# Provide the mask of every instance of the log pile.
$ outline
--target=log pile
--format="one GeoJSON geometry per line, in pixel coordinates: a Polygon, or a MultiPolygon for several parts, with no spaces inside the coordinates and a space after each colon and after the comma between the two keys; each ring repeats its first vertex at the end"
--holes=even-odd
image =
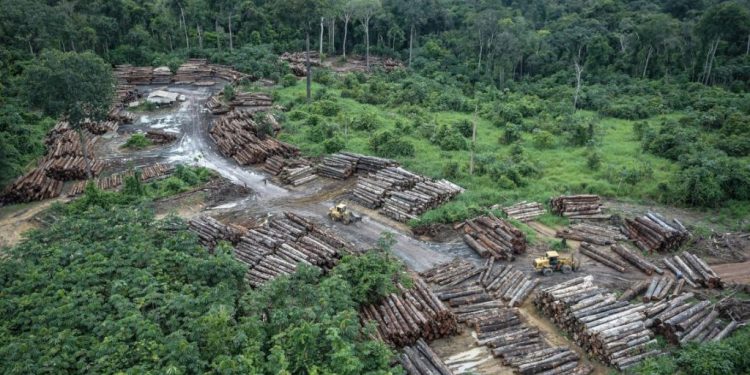
{"type": "Polygon", "coordinates": [[[656,251],[670,251],[675,250],[685,243],[689,239],[690,234],[686,228],[676,218],[670,223],[660,215],[655,213],[648,213],[647,215],[633,219],[625,219],[625,224],[622,229],[635,243],[642,250],[651,252],[656,251]]]}
{"type": "MultiPolygon", "coordinates": [[[[86,159],[82,156],[66,156],[66,157],[46,159],[41,166],[46,172],[49,177],[55,179],[64,181],[87,179],[86,164],[86,159]]],[[[93,177],[99,175],[105,167],[105,163],[100,160],[90,160],[90,166],[93,177]]]]}
{"type": "Polygon", "coordinates": [[[413,188],[402,191],[391,191],[389,195],[385,200],[381,212],[385,215],[395,220],[402,222],[406,222],[431,209],[437,207],[453,198],[465,190],[461,187],[445,179],[434,181],[428,180],[417,182],[413,188]]]}
{"type": "Polygon", "coordinates": [[[109,110],[107,117],[110,121],[114,121],[120,124],[127,124],[132,123],[135,119],[134,115],[124,110],[121,106],[115,105],[109,110]]]}
{"type": "Polygon", "coordinates": [[[677,345],[683,345],[689,342],[699,342],[718,341],[728,336],[739,324],[734,319],[724,325],[719,319],[720,312],[716,305],[707,300],[694,303],[690,301],[694,297],[693,293],[684,293],[670,300],[652,304],[646,312],[648,317],[647,326],[653,327],[655,331],[663,334],[670,343],[677,345]]]}
{"type": "Polygon", "coordinates": [[[279,276],[294,273],[299,264],[305,264],[327,270],[331,269],[343,254],[345,246],[344,242],[321,227],[306,219],[287,211],[283,217],[273,217],[263,226],[250,229],[240,240],[235,248],[234,255],[237,260],[247,265],[249,269],[245,277],[248,282],[254,287],[258,287],[279,276]]]}
{"type": "Polygon", "coordinates": [[[329,178],[342,180],[350,177],[356,170],[356,166],[358,159],[342,153],[337,153],[325,157],[322,161],[316,168],[316,173],[321,176],[329,178]]]}
{"type": "Polygon", "coordinates": [[[598,248],[586,242],[582,242],[579,247],[579,252],[600,263],[611,268],[623,273],[626,271],[626,264],[622,262],[619,258],[614,256],[614,254],[598,248]]]}
{"type": "Polygon", "coordinates": [[[546,213],[546,211],[541,203],[535,202],[528,202],[524,201],[501,209],[510,219],[526,222],[531,221],[540,216],[546,213]]]}
{"type": "Polygon", "coordinates": [[[702,286],[708,288],[723,288],[723,284],[720,277],[711,268],[706,262],[699,257],[686,251],[679,255],[675,255],[671,258],[664,258],[664,263],[677,278],[685,279],[685,282],[692,287],[702,286]]]}
{"type": "Polygon", "coordinates": [[[424,181],[424,177],[408,171],[400,167],[389,166],[379,170],[366,176],[360,176],[355,187],[352,192],[354,201],[366,207],[373,209],[381,207],[391,192],[401,190],[412,188],[420,181],[424,181]]]}
{"type": "MultiPolygon", "coordinates": [[[[642,298],[643,302],[656,301],[662,300],[666,298],[670,295],[669,292],[674,288],[681,289],[684,284],[676,283],[674,278],[665,276],[661,277],[654,277],[648,282],[648,286],[645,290],[645,294],[642,298]]],[[[675,296],[680,291],[672,291],[675,296]]]]}
{"type": "Polygon", "coordinates": [[[119,126],[119,121],[110,119],[105,121],[92,121],[88,120],[83,123],[83,127],[91,133],[95,135],[100,135],[104,134],[108,132],[116,132],[119,126]]]}
{"type": "Polygon", "coordinates": [[[462,226],[464,232],[463,237],[464,241],[482,257],[491,257],[495,259],[510,260],[514,260],[514,255],[526,253],[527,243],[525,235],[518,229],[509,223],[490,214],[489,216],[482,216],[465,221],[462,226]]]}
{"type": "Polygon", "coordinates": [[[457,333],[458,325],[454,315],[428,288],[426,284],[419,278],[415,276],[413,289],[406,289],[400,286],[400,293],[393,293],[389,295],[376,305],[368,305],[362,308],[360,314],[360,318],[364,324],[371,320],[377,325],[379,334],[382,340],[395,346],[400,347],[412,344],[421,338],[431,340],[457,333]]]}
{"type": "Polygon", "coordinates": [[[408,375],[422,375],[429,374],[450,375],[454,374],[448,367],[427,344],[421,337],[414,346],[405,346],[399,358],[402,366],[408,375]]]}
{"type": "Polygon", "coordinates": [[[234,98],[228,101],[224,99],[223,91],[210,97],[206,105],[211,112],[216,115],[224,114],[236,108],[240,108],[246,111],[253,112],[269,111],[272,107],[272,100],[271,96],[265,93],[257,92],[242,92],[236,93],[234,98]]]}
{"type": "Polygon", "coordinates": [[[165,144],[173,142],[177,139],[177,135],[173,133],[156,130],[148,130],[146,133],[146,138],[150,140],[153,144],[165,144]]]}
{"type": "Polygon", "coordinates": [[[659,350],[651,348],[656,342],[651,331],[646,326],[646,310],[648,306],[643,304],[633,305],[625,301],[617,301],[614,295],[607,290],[594,285],[591,275],[570,280],[541,290],[537,295],[534,302],[538,309],[547,316],[559,327],[570,334],[583,349],[598,359],[621,370],[634,366],[647,357],[658,354],[659,350]]]}
{"type": "Polygon", "coordinates": [[[147,181],[168,175],[173,172],[173,167],[167,164],[159,163],[154,164],[141,168],[141,181],[147,181]]]}
{"type": "Polygon", "coordinates": [[[551,199],[550,203],[551,211],[555,214],[573,219],[602,219],[610,217],[602,213],[602,205],[600,197],[596,195],[572,195],[570,196],[560,196],[551,199]]]}
{"type": "MultiPolygon", "coordinates": [[[[114,73],[119,87],[123,87],[123,90],[127,90],[127,85],[165,85],[173,82],[179,84],[212,85],[217,78],[230,82],[235,82],[250,76],[241,73],[228,66],[207,63],[206,59],[189,59],[186,63],[182,64],[174,76],[168,67],[136,67],[129,65],[119,65],[115,66],[114,73]]],[[[118,97],[123,95],[118,89],[118,97]]]]}
{"type": "Polygon", "coordinates": [[[287,185],[298,186],[314,180],[318,178],[317,174],[315,174],[315,168],[309,165],[303,165],[296,167],[292,166],[284,167],[280,173],[279,178],[283,183],[287,185]]]}
{"type": "Polygon", "coordinates": [[[59,196],[63,186],[63,182],[49,177],[43,168],[36,168],[26,174],[19,177],[12,183],[7,186],[0,195],[0,203],[6,204],[13,203],[20,203],[53,198],[59,196]]]}
{"type": "Polygon", "coordinates": [[[272,137],[259,134],[259,127],[255,120],[254,113],[234,110],[214,121],[210,130],[210,136],[217,145],[222,154],[232,158],[240,165],[254,164],[264,162],[269,156],[278,155],[288,157],[298,155],[298,150],[293,146],[280,141],[272,137]]]}
{"type": "Polygon", "coordinates": [[[196,233],[200,243],[207,248],[212,254],[220,241],[226,241],[235,244],[239,243],[245,231],[236,226],[226,225],[209,216],[199,216],[188,221],[188,227],[190,231],[196,233]]]}
{"type": "MultiPolygon", "coordinates": [[[[280,57],[281,60],[288,63],[291,70],[295,76],[300,77],[306,77],[306,61],[307,61],[305,52],[284,52],[280,57]]],[[[310,51],[309,56],[310,66],[319,66],[319,56],[318,52],[310,51]]]]}
{"type": "MultiPolygon", "coordinates": [[[[167,164],[158,163],[141,168],[140,173],[140,177],[141,181],[147,181],[160,178],[169,175],[174,171],[173,167],[167,164]]],[[[98,188],[102,190],[110,190],[119,189],[122,185],[125,177],[133,175],[133,171],[129,171],[122,173],[115,173],[108,176],[103,176],[96,179],[95,182],[98,188]]],[[[69,196],[76,196],[81,194],[84,192],[87,181],[76,181],[71,187],[67,194],[69,196]]]]}
{"type": "Polygon", "coordinates": [[[654,273],[663,274],[663,269],[662,269],[635,252],[632,251],[620,244],[613,244],[611,247],[612,251],[616,253],[623,259],[642,271],[648,275],[652,275],[654,273]]]}
{"type": "Polygon", "coordinates": [[[206,59],[189,59],[188,61],[180,66],[173,78],[174,82],[178,84],[192,84],[198,82],[209,80],[214,77],[212,70],[208,65],[206,59]]]}
{"type": "Polygon", "coordinates": [[[620,233],[618,229],[610,226],[585,223],[577,223],[571,225],[568,227],[556,231],[556,237],[571,240],[586,242],[598,245],[611,245],[621,240],[627,240],[627,237],[620,233]]]}
{"type": "MultiPolygon", "coordinates": [[[[136,87],[127,83],[123,82],[124,83],[118,83],[115,93],[115,97],[117,98],[116,102],[120,104],[128,104],[135,101],[139,100],[142,96],[136,87]]],[[[119,105],[114,106],[119,108],[119,105]]]]}

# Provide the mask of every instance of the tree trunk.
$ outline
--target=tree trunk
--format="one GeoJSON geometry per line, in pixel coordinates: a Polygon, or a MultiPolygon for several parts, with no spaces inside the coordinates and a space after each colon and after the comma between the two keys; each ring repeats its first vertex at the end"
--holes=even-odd
{"type": "Polygon", "coordinates": [[[91,167],[91,163],[88,155],[88,151],[86,142],[84,134],[81,129],[80,124],[77,124],[76,129],[82,146],[82,150],[86,168],[87,179],[90,180],[93,178],[91,167]]]}
{"type": "MultiPolygon", "coordinates": [[[[199,41],[199,49],[203,49],[203,38],[202,29],[200,25],[198,25],[197,28],[198,37],[199,41]]],[[[171,35],[170,37],[170,50],[171,48],[171,35]]]]}
{"type": "Polygon", "coordinates": [[[173,51],[173,44],[171,34],[168,34],[169,39],[170,51],[173,51]]]}
{"type": "Polygon", "coordinates": [[[470,175],[473,175],[474,169],[474,160],[476,140],[476,134],[477,116],[478,104],[475,104],[475,108],[472,125],[472,139],[470,159],[470,175]]]}
{"type": "Polygon", "coordinates": [[[228,20],[229,40],[229,48],[231,52],[233,49],[233,37],[232,30],[231,15],[231,11],[228,15],[228,20]]]}
{"type": "Polygon", "coordinates": [[[346,50],[347,36],[348,28],[349,16],[345,16],[344,21],[345,21],[344,28],[344,34],[342,46],[342,51],[343,51],[342,55],[345,59],[346,57],[346,50]]]}
{"type": "Polygon", "coordinates": [[[187,27],[184,14],[184,10],[181,5],[181,4],[178,3],[179,9],[180,7],[181,19],[183,28],[185,36],[186,42],[186,49],[190,49],[189,39],[188,36],[187,27]]]}
{"type": "Polygon", "coordinates": [[[323,44],[324,24],[324,17],[321,17],[320,22],[320,27],[319,48],[319,63],[322,64],[323,60],[323,44]]]}
{"type": "Polygon", "coordinates": [[[306,69],[307,73],[306,84],[306,96],[308,104],[311,100],[311,80],[312,76],[310,58],[310,54],[309,31],[309,26],[306,32],[306,69]]]}
{"type": "Polygon", "coordinates": [[[219,36],[219,29],[218,18],[216,18],[215,21],[215,27],[217,46],[217,48],[220,52],[221,50],[221,42],[220,44],[221,39],[219,36]]]}
{"type": "Polygon", "coordinates": [[[368,18],[366,19],[365,20],[365,28],[366,48],[366,68],[369,72],[370,68],[369,61],[369,18],[368,18]]]}
{"type": "Polygon", "coordinates": [[[478,63],[477,72],[480,73],[481,71],[482,55],[483,51],[483,47],[482,34],[480,29],[479,36],[479,46],[480,44],[479,53],[478,63]]]}
{"type": "Polygon", "coordinates": [[[335,24],[336,18],[332,17],[330,21],[329,32],[329,53],[332,57],[335,53],[335,24]]]}
{"type": "Polygon", "coordinates": [[[576,88],[574,98],[574,110],[578,109],[577,108],[577,102],[578,100],[581,87],[581,77],[583,69],[581,65],[579,63],[577,59],[574,63],[574,65],[576,72],[576,88]]]}
{"type": "Polygon", "coordinates": [[[646,58],[642,75],[642,78],[645,79],[650,58],[653,51],[653,47],[649,47],[648,53],[646,58]]]}
{"type": "Polygon", "coordinates": [[[413,52],[412,53],[413,46],[414,26],[412,23],[410,30],[409,50],[409,60],[408,64],[409,68],[411,68],[413,52]]]}

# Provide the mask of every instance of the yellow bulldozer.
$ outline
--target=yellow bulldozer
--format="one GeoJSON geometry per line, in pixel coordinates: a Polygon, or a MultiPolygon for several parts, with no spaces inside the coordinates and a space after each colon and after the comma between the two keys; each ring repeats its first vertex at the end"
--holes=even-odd
{"type": "Polygon", "coordinates": [[[328,216],[333,221],[339,221],[347,225],[357,221],[361,221],[362,217],[357,215],[352,212],[348,210],[347,205],[343,203],[339,203],[329,209],[328,216]]]}
{"type": "Polygon", "coordinates": [[[568,256],[562,256],[556,251],[547,251],[544,256],[534,259],[533,266],[535,270],[542,273],[542,275],[547,276],[551,275],[555,271],[560,271],[565,274],[578,270],[579,266],[572,255],[568,256]]]}

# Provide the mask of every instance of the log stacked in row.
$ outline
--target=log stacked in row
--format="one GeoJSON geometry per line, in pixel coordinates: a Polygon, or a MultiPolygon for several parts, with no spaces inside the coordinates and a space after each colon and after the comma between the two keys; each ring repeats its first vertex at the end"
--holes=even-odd
{"type": "Polygon", "coordinates": [[[601,245],[610,245],[614,244],[618,241],[627,240],[627,237],[620,233],[619,229],[610,226],[585,223],[577,223],[571,225],[568,227],[556,231],[556,237],[571,240],[587,242],[592,244],[601,245]]]}
{"type": "Polygon", "coordinates": [[[647,324],[657,332],[663,334],[670,343],[677,345],[683,345],[689,342],[699,342],[718,341],[726,337],[738,327],[738,321],[732,320],[725,324],[719,320],[720,310],[709,301],[692,302],[693,293],[684,293],[670,300],[652,304],[646,312],[648,317],[647,324]]]}
{"type": "Polygon", "coordinates": [[[19,177],[12,183],[7,186],[0,195],[0,203],[6,204],[27,202],[52,198],[59,196],[63,186],[63,182],[48,177],[45,170],[41,168],[36,168],[28,173],[19,177]]]}
{"type": "Polygon", "coordinates": [[[427,344],[421,337],[413,346],[405,346],[399,358],[402,366],[408,375],[430,375],[434,374],[443,375],[452,375],[453,373],[443,361],[439,357],[427,344]]]}
{"type": "Polygon", "coordinates": [[[600,248],[598,248],[593,245],[586,242],[582,242],[579,247],[579,252],[598,262],[619,272],[624,273],[626,270],[626,265],[616,254],[600,248]]]}
{"type": "Polygon", "coordinates": [[[431,340],[457,333],[458,325],[455,317],[448,307],[443,304],[428,288],[426,284],[419,278],[415,276],[414,285],[411,289],[400,288],[400,293],[393,293],[389,295],[376,305],[367,305],[361,309],[360,316],[363,323],[373,321],[377,325],[379,334],[382,340],[395,346],[399,347],[412,344],[421,338],[431,340]]]}
{"type": "MultiPolygon", "coordinates": [[[[44,169],[50,178],[66,181],[87,178],[86,167],[86,161],[83,157],[83,150],[80,135],[70,127],[69,123],[64,121],[60,121],[55,126],[47,135],[45,139],[46,153],[39,163],[40,167],[44,169]]],[[[90,157],[98,137],[84,129],[86,144],[90,157]]],[[[94,159],[90,161],[92,173],[95,176],[99,174],[105,166],[104,162],[94,159]]]]}
{"type": "Polygon", "coordinates": [[[540,216],[546,213],[546,211],[542,204],[537,202],[528,202],[524,201],[501,209],[510,219],[526,222],[531,221],[540,216]]]}
{"type": "Polygon", "coordinates": [[[220,241],[227,241],[233,244],[237,244],[245,231],[238,227],[234,226],[226,225],[209,216],[200,216],[189,220],[188,225],[189,230],[197,234],[201,244],[208,248],[211,253],[212,253],[220,241]]]}
{"type": "Polygon", "coordinates": [[[658,349],[651,349],[656,342],[653,338],[653,333],[645,326],[647,305],[633,305],[625,301],[617,301],[614,295],[607,290],[594,285],[592,276],[586,276],[567,281],[540,291],[534,301],[535,305],[559,327],[571,334],[575,341],[585,350],[598,359],[621,370],[634,366],[644,359],[659,353],[658,349]]]}
{"type": "MultiPolygon", "coordinates": [[[[672,295],[677,295],[684,287],[684,283],[677,282],[674,278],[666,276],[660,277],[653,277],[650,281],[646,281],[645,284],[648,285],[644,290],[644,294],[642,298],[642,302],[657,301],[662,300],[672,295]]],[[[640,289],[641,287],[636,284],[640,289]]]]}
{"type": "Polygon", "coordinates": [[[350,177],[356,170],[356,165],[358,159],[341,153],[337,153],[325,157],[316,168],[317,169],[316,173],[321,176],[329,178],[342,180],[350,177]]]}
{"type": "Polygon", "coordinates": [[[390,166],[379,170],[366,176],[360,176],[355,187],[352,192],[354,201],[366,207],[373,209],[382,207],[386,199],[392,191],[403,190],[414,187],[419,181],[424,181],[424,177],[408,171],[400,167],[390,166]]]}
{"type": "Polygon", "coordinates": [[[265,226],[250,229],[240,240],[234,251],[235,258],[249,267],[245,278],[254,287],[258,287],[271,280],[280,276],[294,273],[299,264],[305,264],[325,270],[331,269],[343,254],[345,243],[335,236],[306,219],[287,211],[283,217],[275,217],[269,220],[265,226]]]}
{"type": "Polygon", "coordinates": [[[607,218],[608,216],[603,214],[601,199],[598,195],[571,195],[569,196],[560,196],[551,199],[550,203],[551,211],[555,214],[573,219],[596,219],[607,218]]]}
{"type": "Polygon", "coordinates": [[[670,223],[660,215],[655,213],[648,213],[647,215],[630,219],[625,219],[625,224],[622,229],[628,236],[641,249],[645,251],[670,251],[675,250],[685,243],[689,239],[690,235],[687,229],[676,218],[670,223]]]}
{"type": "Polygon", "coordinates": [[[318,177],[315,173],[315,169],[306,159],[290,158],[286,158],[276,155],[266,159],[264,166],[264,170],[270,174],[278,177],[281,182],[287,185],[298,186],[314,180],[318,177]]]}
{"type": "Polygon", "coordinates": [[[489,216],[482,216],[465,221],[462,225],[464,233],[463,236],[464,241],[482,257],[491,257],[495,259],[514,260],[514,255],[526,253],[527,243],[524,233],[519,230],[509,223],[490,214],[489,216]]]}
{"type": "MultiPolygon", "coordinates": [[[[66,156],[66,157],[46,159],[41,166],[50,178],[57,179],[63,181],[78,180],[87,178],[87,163],[85,158],[81,156],[66,156]]],[[[92,175],[95,176],[99,175],[105,167],[105,163],[100,160],[90,160],[90,166],[92,175]]]]}
{"type": "MultiPolygon", "coordinates": [[[[164,177],[170,174],[174,171],[173,167],[167,164],[158,163],[141,168],[140,172],[140,177],[141,181],[147,181],[164,177]]],[[[107,176],[103,176],[96,179],[95,182],[98,188],[104,190],[109,190],[121,188],[125,177],[133,175],[133,171],[128,171],[123,173],[117,173],[107,176]]],[[[68,196],[76,196],[81,194],[84,192],[87,181],[76,181],[67,193],[68,196]]]]}
{"type": "Polygon", "coordinates": [[[254,113],[242,111],[232,111],[213,122],[210,131],[210,136],[225,156],[232,157],[238,164],[243,165],[261,163],[271,156],[279,155],[288,157],[298,155],[298,150],[293,146],[280,141],[272,137],[259,134],[259,128],[254,118],[254,113]]]}
{"type": "Polygon", "coordinates": [[[437,207],[450,200],[465,190],[463,188],[445,179],[436,181],[428,180],[417,182],[414,187],[403,191],[391,191],[389,195],[385,200],[381,212],[385,215],[397,221],[404,222],[417,218],[417,216],[429,210],[437,207]]]}
{"type": "Polygon", "coordinates": [[[82,124],[84,128],[94,135],[100,135],[104,134],[108,132],[116,132],[119,126],[120,121],[113,119],[102,121],[86,121],[82,124]]]}
{"type": "Polygon", "coordinates": [[[146,138],[150,140],[153,144],[165,144],[170,143],[176,140],[178,136],[174,133],[155,130],[148,130],[146,133],[146,138]]]}
{"type": "MultiPolygon", "coordinates": [[[[306,76],[306,61],[308,60],[305,52],[284,52],[280,57],[281,60],[287,62],[291,71],[294,75],[298,77],[302,77],[306,76]]],[[[312,66],[319,66],[319,56],[318,52],[310,51],[309,54],[309,61],[312,66]]]]}
{"type": "Polygon", "coordinates": [[[223,94],[221,92],[209,98],[206,105],[207,107],[212,113],[217,115],[226,113],[236,108],[240,108],[246,111],[253,112],[269,111],[272,107],[272,99],[269,94],[258,92],[244,92],[236,93],[233,99],[229,100],[225,99],[223,94]]]}
{"type": "Polygon", "coordinates": [[[228,66],[213,64],[208,64],[205,59],[190,59],[179,67],[174,76],[168,67],[136,67],[129,65],[117,65],[114,70],[114,74],[117,80],[118,86],[123,85],[161,85],[168,84],[172,82],[183,84],[209,84],[206,81],[218,78],[230,82],[235,82],[249,76],[239,72],[228,66]]]}
{"type": "Polygon", "coordinates": [[[686,283],[692,287],[702,286],[708,288],[722,288],[723,284],[720,277],[711,268],[706,262],[699,257],[689,252],[685,252],[680,255],[675,255],[671,258],[664,258],[664,263],[672,272],[678,278],[685,279],[686,283]]]}
{"type": "Polygon", "coordinates": [[[639,254],[635,252],[620,244],[615,244],[611,246],[611,250],[620,256],[621,258],[630,263],[648,275],[652,275],[654,273],[663,274],[663,269],[657,266],[651,262],[644,258],[639,254]]]}

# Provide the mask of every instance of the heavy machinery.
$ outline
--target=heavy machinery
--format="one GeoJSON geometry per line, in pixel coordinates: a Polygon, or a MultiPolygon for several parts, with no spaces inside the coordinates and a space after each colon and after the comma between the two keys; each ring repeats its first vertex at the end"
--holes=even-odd
{"type": "Polygon", "coordinates": [[[333,221],[340,221],[347,225],[357,221],[361,221],[362,217],[357,215],[352,212],[348,210],[347,205],[343,203],[339,203],[329,209],[328,216],[333,221]]]}
{"type": "Polygon", "coordinates": [[[548,276],[555,271],[560,271],[565,274],[569,273],[578,269],[579,265],[572,256],[568,256],[566,255],[562,256],[556,251],[547,251],[544,256],[534,259],[533,264],[535,270],[542,273],[544,276],[548,276]]]}

